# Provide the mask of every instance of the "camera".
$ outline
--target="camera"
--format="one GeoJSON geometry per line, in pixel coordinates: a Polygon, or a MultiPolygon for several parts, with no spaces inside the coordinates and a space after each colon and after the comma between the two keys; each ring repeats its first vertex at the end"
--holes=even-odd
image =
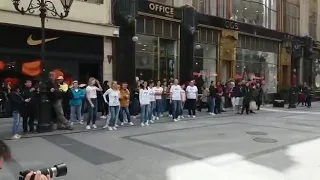
{"type": "MultiPolygon", "coordinates": [[[[39,171],[44,175],[49,175],[50,177],[50,178],[63,176],[67,175],[67,165],[63,163],[62,164],[58,164],[53,166],[53,167],[46,168],[34,171],[39,171]]],[[[26,175],[31,171],[29,170],[24,170],[19,173],[20,175],[19,180],[24,180],[26,175]]],[[[29,180],[34,180],[34,176],[36,175],[32,175],[31,179],[29,180]]]]}

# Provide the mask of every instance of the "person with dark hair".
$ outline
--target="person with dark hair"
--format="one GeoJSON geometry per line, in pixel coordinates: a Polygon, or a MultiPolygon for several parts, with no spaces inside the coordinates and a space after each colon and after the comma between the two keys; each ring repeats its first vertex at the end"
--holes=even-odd
{"type": "MultiPolygon", "coordinates": [[[[109,111],[109,105],[107,103],[103,103],[103,108],[102,113],[100,118],[102,119],[106,119],[108,115],[109,111]]],[[[102,87],[103,91],[101,92],[105,93],[109,88],[110,90],[109,81],[107,80],[103,82],[102,87]]],[[[107,97],[108,99],[108,96],[107,97]]]]}
{"type": "Polygon", "coordinates": [[[19,129],[21,114],[25,102],[27,103],[31,101],[31,99],[30,98],[26,99],[23,98],[19,87],[13,87],[11,90],[11,91],[8,96],[9,99],[11,103],[11,107],[13,119],[12,132],[12,139],[20,139],[21,137],[19,134],[19,129]]]}
{"type": "Polygon", "coordinates": [[[155,94],[154,83],[151,79],[148,84],[150,85],[148,87],[150,99],[150,105],[149,109],[148,122],[150,123],[154,123],[155,117],[156,117],[155,113],[156,103],[155,94]]]}
{"type": "Polygon", "coordinates": [[[22,97],[25,99],[23,100],[30,99],[30,101],[26,102],[25,103],[22,110],[23,124],[23,132],[25,133],[29,133],[27,132],[33,133],[34,131],[34,121],[36,114],[36,90],[33,86],[32,88],[32,81],[30,80],[26,80],[24,84],[24,88],[22,90],[22,97]],[[28,127],[29,125],[29,129],[28,131],[28,127]]]}

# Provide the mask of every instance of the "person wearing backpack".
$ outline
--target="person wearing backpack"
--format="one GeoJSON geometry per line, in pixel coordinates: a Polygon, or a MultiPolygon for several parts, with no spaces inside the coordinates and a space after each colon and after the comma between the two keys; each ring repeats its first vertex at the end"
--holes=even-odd
{"type": "Polygon", "coordinates": [[[74,123],[84,124],[81,118],[81,111],[83,99],[85,98],[85,92],[81,89],[79,89],[78,81],[73,81],[72,86],[71,90],[70,88],[69,97],[70,112],[70,117],[71,125],[74,125],[74,123]]]}

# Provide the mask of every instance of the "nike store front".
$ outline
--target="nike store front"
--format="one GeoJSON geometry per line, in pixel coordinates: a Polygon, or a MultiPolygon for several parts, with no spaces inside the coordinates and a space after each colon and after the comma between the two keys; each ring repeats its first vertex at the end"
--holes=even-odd
{"type": "Polygon", "coordinates": [[[104,37],[100,36],[85,35],[59,31],[50,30],[46,30],[46,47],[45,60],[41,61],[40,57],[41,51],[41,30],[37,28],[21,27],[2,24],[0,26],[0,82],[3,84],[16,84],[25,79],[37,79],[42,72],[44,73],[44,77],[48,77],[49,71],[54,71],[64,76],[67,81],[77,80],[81,83],[86,83],[90,76],[102,79],[102,71],[104,55],[104,37]]]}

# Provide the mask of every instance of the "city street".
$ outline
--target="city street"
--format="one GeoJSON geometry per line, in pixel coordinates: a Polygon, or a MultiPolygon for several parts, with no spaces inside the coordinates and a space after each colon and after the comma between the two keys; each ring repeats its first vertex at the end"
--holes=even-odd
{"type": "Polygon", "coordinates": [[[66,163],[68,167],[68,175],[57,179],[64,180],[192,180],[280,180],[318,180],[320,175],[320,165],[319,161],[320,155],[320,103],[314,103],[312,108],[299,107],[295,109],[265,107],[254,115],[236,115],[232,112],[228,112],[221,116],[210,116],[202,114],[195,119],[186,119],[174,123],[167,120],[142,128],[138,126],[130,127],[122,127],[118,131],[112,132],[101,130],[88,132],[84,131],[66,134],[47,134],[41,137],[31,137],[18,140],[6,140],[12,149],[14,160],[6,165],[0,174],[0,180],[17,180],[19,171],[23,169],[36,169],[46,167],[60,163],[66,163]]]}

